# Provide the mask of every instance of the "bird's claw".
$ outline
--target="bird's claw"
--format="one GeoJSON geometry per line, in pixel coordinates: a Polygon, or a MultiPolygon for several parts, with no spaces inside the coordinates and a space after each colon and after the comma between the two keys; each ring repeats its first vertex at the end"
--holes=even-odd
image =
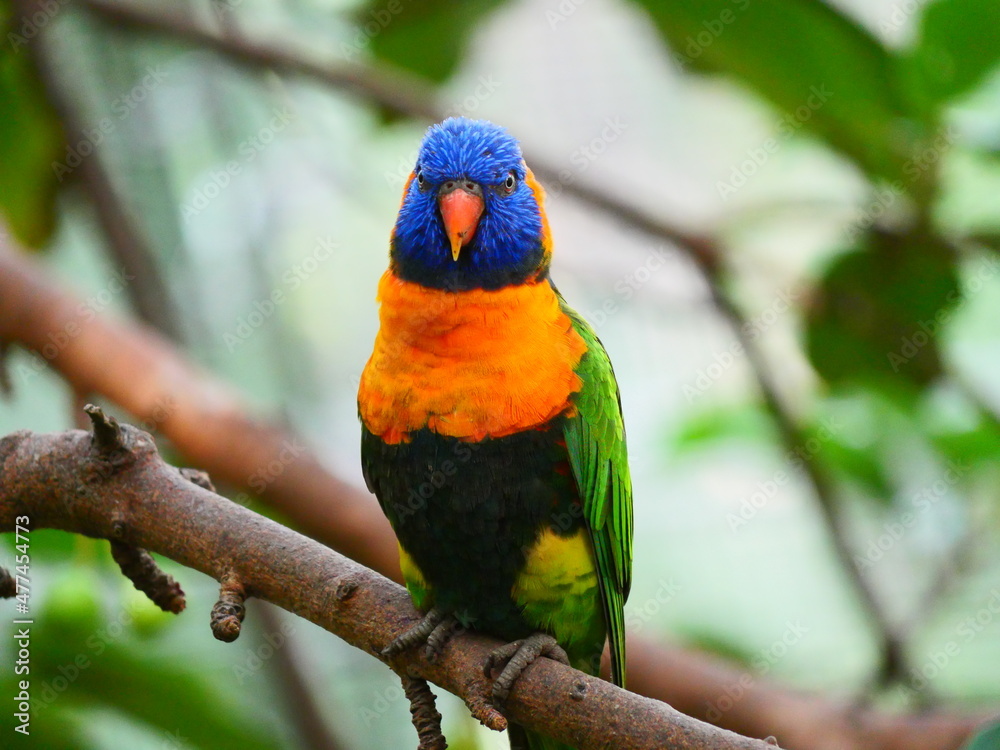
{"type": "Polygon", "coordinates": [[[454,635],[462,628],[457,619],[447,614],[433,629],[426,639],[424,650],[424,656],[429,662],[434,663],[438,660],[445,646],[451,638],[454,635]]]}
{"type": "Polygon", "coordinates": [[[493,703],[500,708],[505,704],[512,688],[525,669],[541,656],[546,656],[570,667],[569,659],[566,653],[553,637],[544,633],[535,633],[527,638],[508,643],[496,649],[490,653],[484,665],[484,673],[487,678],[491,678],[494,670],[502,664],[505,665],[493,684],[492,691],[493,703]]]}
{"type": "Polygon", "coordinates": [[[458,621],[453,617],[436,608],[432,608],[426,614],[421,621],[397,637],[380,652],[384,657],[391,658],[425,643],[424,657],[432,662],[436,661],[447,642],[458,628],[458,621]]]}

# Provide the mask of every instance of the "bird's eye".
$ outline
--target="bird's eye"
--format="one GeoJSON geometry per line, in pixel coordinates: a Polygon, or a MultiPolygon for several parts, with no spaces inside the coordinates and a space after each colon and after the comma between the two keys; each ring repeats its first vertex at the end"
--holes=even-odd
{"type": "Polygon", "coordinates": [[[418,170],[416,176],[417,185],[421,190],[425,190],[427,187],[427,181],[422,171],[423,170],[418,170]]]}
{"type": "Polygon", "coordinates": [[[512,171],[508,173],[508,174],[503,184],[503,192],[508,195],[511,194],[516,186],[516,182],[517,182],[515,173],[512,171]]]}

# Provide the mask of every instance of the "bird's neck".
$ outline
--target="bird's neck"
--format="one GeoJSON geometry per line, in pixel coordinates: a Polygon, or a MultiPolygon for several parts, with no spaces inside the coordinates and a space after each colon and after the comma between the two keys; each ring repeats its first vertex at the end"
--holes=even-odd
{"type": "Polygon", "coordinates": [[[463,291],[448,291],[428,287],[401,279],[390,270],[384,274],[379,285],[381,335],[409,347],[449,358],[472,359],[497,356],[509,347],[520,349],[528,341],[539,338],[554,322],[565,318],[559,306],[558,296],[548,280],[508,286],[497,290],[474,289],[463,291]]]}
{"type": "Polygon", "coordinates": [[[549,281],[507,287],[493,291],[446,292],[401,280],[388,270],[379,285],[380,325],[372,356],[363,372],[359,389],[359,414],[366,428],[390,444],[406,440],[412,432],[425,428],[437,433],[465,440],[499,437],[541,425],[570,409],[569,398],[582,386],[575,369],[587,349],[549,281]]]}

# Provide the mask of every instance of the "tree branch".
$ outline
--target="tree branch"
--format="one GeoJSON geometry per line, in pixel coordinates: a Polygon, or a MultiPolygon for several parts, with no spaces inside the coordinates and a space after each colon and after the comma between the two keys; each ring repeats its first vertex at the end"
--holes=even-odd
{"type": "MultiPolygon", "coordinates": [[[[224,582],[239,581],[242,589],[305,618],[374,655],[419,619],[402,587],[327,548],[187,480],[180,471],[162,461],[149,434],[125,425],[121,430],[124,460],[116,460],[102,445],[99,436],[79,430],[46,435],[21,431],[0,440],[0,531],[14,531],[16,517],[28,516],[30,529],[55,528],[152,550],[224,582]]],[[[627,692],[606,682],[545,659],[529,668],[515,687],[506,708],[512,720],[585,750],[598,748],[771,750],[765,742],[746,738],[683,715],[662,703],[627,692]]],[[[457,635],[434,664],[427,663],[418,651],[395,658],[391,667],[408,678],[423,677],[462,697],[476,716],[494,728],[505,728],[505,720],[485,702],[489,687],[481,668],[488,654],[499,642],[478,635],[457,635]]]]}
{"type": "MultiPolygon", "coordinates": [[[[130,283],[126,287],[132,305],[140,317],[170,338],[178,339],[180,329],[175,309],[157,268],[155,254],[121,199],[100,154],[96,152],[83,157],[79,167],[79,176],[83,184],[83,193],[90,200],[112,256],[122,266],[130,283]]],[[[44,85],[46,97],[56,111],[64,129],[67,142],[74,146],[83,141],[92,141],[66,88],[65,81],[54,71],[52,50],[49,40],[51,30],[43,25],[37,37],[27,46],[44,85]]],[[[51,11],[40,0],[14,0],[15,10],[26,20],[38,14],[45,16],[51,11]]]]}

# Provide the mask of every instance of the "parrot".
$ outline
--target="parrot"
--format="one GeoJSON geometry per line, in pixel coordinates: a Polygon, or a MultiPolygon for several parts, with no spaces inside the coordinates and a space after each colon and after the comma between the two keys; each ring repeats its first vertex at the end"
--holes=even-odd
{"type": "MultiPolygon", "coordinates": [[[[633,523],[631,482],[619,388],[606,350],[588,323],[566,303],[549,276],[553,242],[544,205],[544,188],[525,163],[519,142],[504,128],[485,120],[451,117],[428,128],[407,181],[389,244],[389,266],[378,283],[379,329],[358,386],[362,471],[369,491],[375,495],[396,536],[404,583],[423,620],[394,640],[384,652],[387,657],[421,645],[432,659],[459,627],[495,636],[507,645],[493,651],[483,668],[492,682],[492,701],[501,709],[523,669],[544,655],[596,676],[606,641],[609,645],[612,683],[625,687],[625,605],[631,585],[633,523]]],[[[565,745],[511,723],[508,734],[512,750],[573,750],[565,745]]]]}

